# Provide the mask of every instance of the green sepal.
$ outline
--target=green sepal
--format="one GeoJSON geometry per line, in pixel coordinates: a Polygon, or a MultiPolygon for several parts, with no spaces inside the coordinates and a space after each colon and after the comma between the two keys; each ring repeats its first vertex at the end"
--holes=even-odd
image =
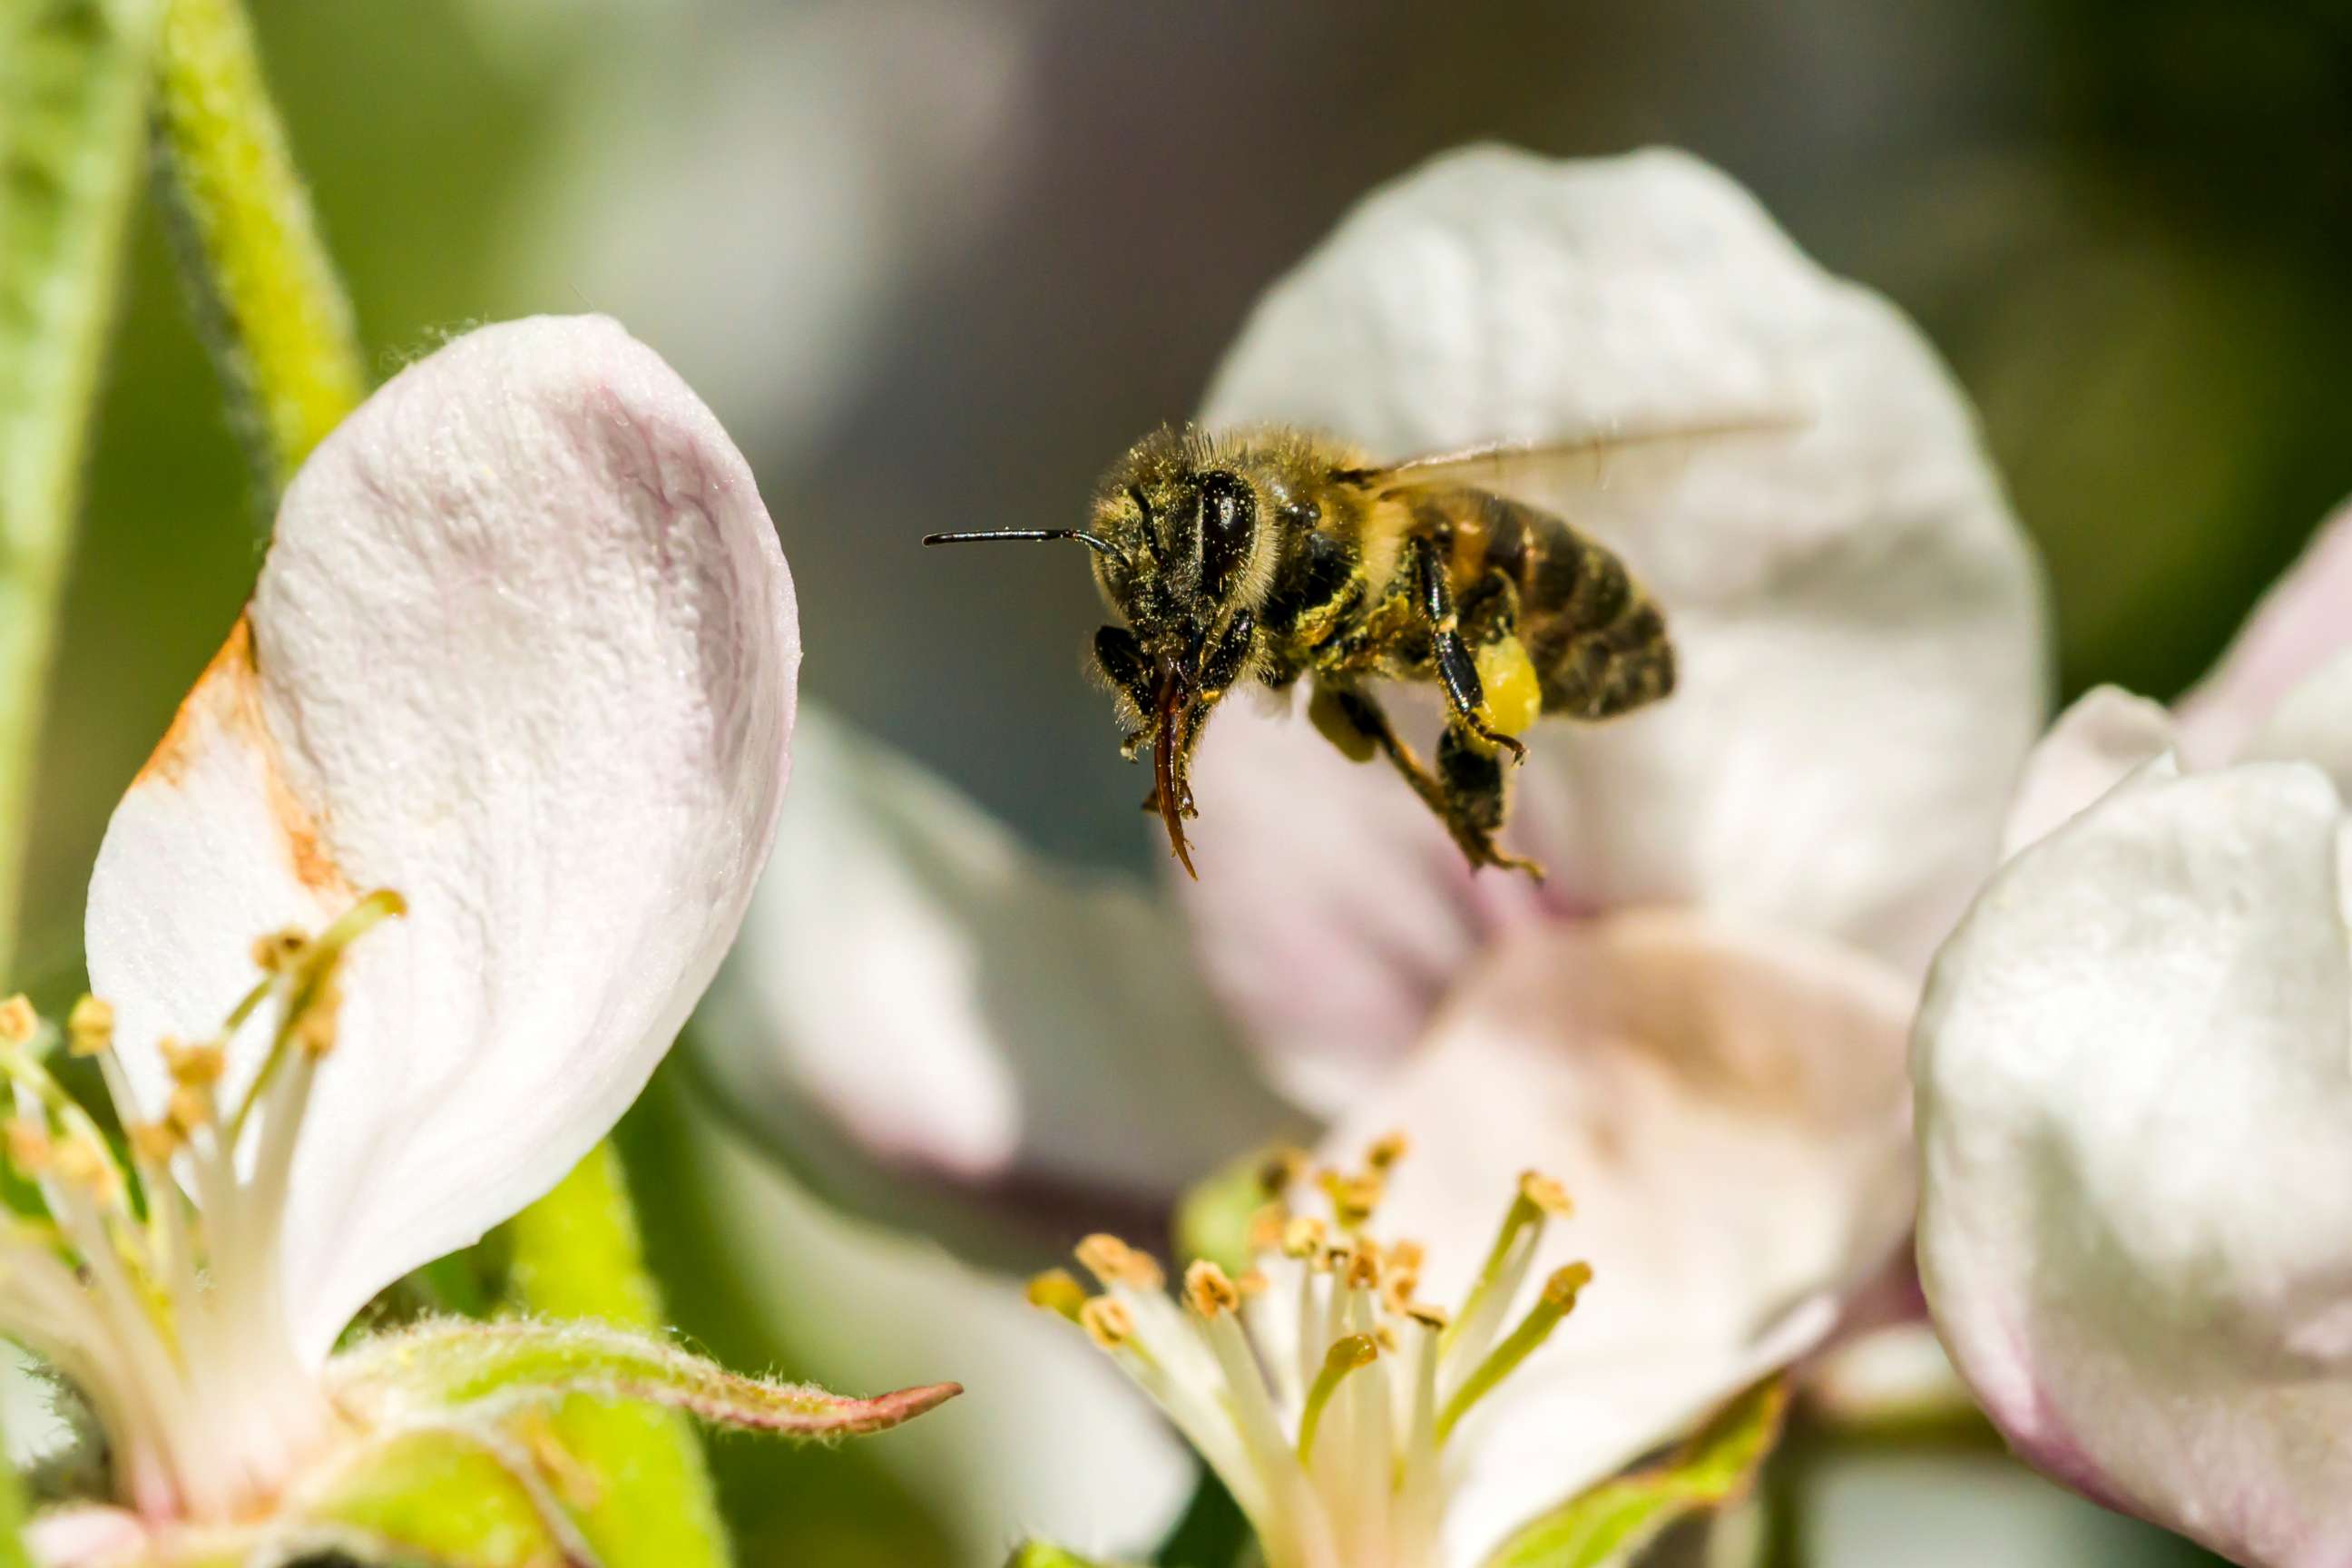
{"type": "Polygon", "coordinates": [[[453,1427],[418,1427],[388,1434],[358,1446],[293,1500],[259,1555],[266,1561],[290,1562],[323,1552],[364,1564],[413,1565],[422,1561],[449,1568],[562,1568],[589,1560],[559,1496],[562,1472],[504,1433],[453,1427]]]}
{"type": "Polygon", "coordinates": [[[1744,1495],[1780,1434],[1790,1397],[1786,1376],[1776,1376],[1755,1384],[1729,1403],[1664,1463],[1607,1480],[1526,1528],[1488,1560],[1488,1568],[1606,1568],[1627,1562],[1673,1523],[1699,1511],[1722,1506],[1744,1495]]]}
{"type": "Polygon", "coordinates": [[[1276,1143],[1229,1161],[1184,1192],[1178,1204],[1173,1219],[1173,1239],[1180,1258],[1208,1259],[1233,1274],[1240,1274],[1253,1264],[1250,1228],[1258,1213],[1281,1194],[1271,1173],[1281,1166],[1288,1146],[1276,1143]]]}
{"type": "Polygon", "coordinates": [[[718,1426],[807,1439],[861,1436],[887,1429],[935,1407],[961,1392],[959,1385],[944,1384],[905,1389],[869,1398],[841,1397],[815,1386],[739,1375],[654,1336],[587,1321],[557,1322],[512,1319],[486,1323],[444,1319],[363,1342],[337,1358],[334,1367],[339,1396],[380,1424],[457,1414],[499,1413],[553,1404],[573,1395],[666,1405],[718,1426]]]}

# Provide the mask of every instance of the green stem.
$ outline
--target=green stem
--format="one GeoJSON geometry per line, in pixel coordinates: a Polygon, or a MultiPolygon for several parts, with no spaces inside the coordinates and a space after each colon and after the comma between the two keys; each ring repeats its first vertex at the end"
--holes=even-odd
{"type": "Polygon", "coordinates": [[[131,197],[138,183],[154,26],[147,0],[0,0],[0,973],[12,965],[38,742],[43,724],[55,630],[79,510],[80,482],[109,332],[115,316],[131,197]]]}
{"type": "MultiPolygon", "coordinates": [[[[13,964],[33,789],[58,616],[80,503],[80,482],[108,338],[117,309],[131,198],[141,168],[155,20],[148,0],[0,0],[0,974],[13,964]]],[[[22,1482],[12,1468],[0,1463],[0,1568],[27,1568],[20,1531],[28,1514],[22,1482]]]]}
{"type": "MultiPolygon", "coordinates": [[[[723,1568],[731,1559],[699,1440],[684,1416],[655,1406],[574,1398],[560,1408],[554,1419],[564,1447],[589,1472],[610,1480],[626,1477],[626,1487],[610,1486],[581,1510],[581,1524],[607,1568],[723,1568]]],[[[609,1143],[600,1145],[552,1192],[509,1222],[509,1293],[518,1306],[551,1318],[591,1318],[658,1332],[667,1319],[646,1267],[619,1155],[609,1143]]]]}
{"type": "MultiPolygon", "coordinates": [[[[180,221],[178,239],[214,353],[240,407],[264,496],[273,501],[310,451],[363,396],[366,379],[350,304],[326,251],[266,85],[250,25],[238,0],[165,0],[157,124],[166,190],[180,221]]],[[[608,1568],[719,1568],[730,1559],[698,1439],[684,1416],[656,1408],[572,1400],[558,1415],[559,1434],[599,1490],[583,1500],[583,1525],[608,1568]]],[[[626,1326],[658,1329],[664,1320],[657,1292],[645,1268],[618,1155],[603,1144],[552,1193],[509,1223],[516,1304],[551,1317],[597,1317],[626,1326]]]]}
{"type": "Polygon", "coordinates": [[[365,395],[366,375],[351,306],[325,247],[268,89],[249,22],[239,0],[166,0],[156,118],[163,173],[176,223],[174,229],[209,346],[238,404],[237,414],[268,506],[314,446],[365,395]]]}

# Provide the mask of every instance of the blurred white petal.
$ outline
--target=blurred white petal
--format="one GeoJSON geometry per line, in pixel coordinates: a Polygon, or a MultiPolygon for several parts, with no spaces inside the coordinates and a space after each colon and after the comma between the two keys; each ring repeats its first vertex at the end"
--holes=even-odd
{"type": "Polygon", "coordinates": [[[1458,1431],[1464,1489],[1449,1510],[1449,1561],[1472,1563],[1513,1527],[1666,1439],[1758,1376],[1810,1351],[1834,1325],[1850,1296],[1883,1269],[1907,1227],[1912,1194],[1903,1055],[1911,987],[1888,967],[1828,943],[1665,913],[1638,913],[1517,935],[1466,983],[1421,1051],[1334,1132],[1328,1154],[1349,1159],[1381,1131],[1402,1128],[1412,1142],[1381,1212],[1381,1233],[1428,1245],[1421,1296],[1438,1303],[1459,1300],[1484,1256],[1501,1200],[1528,1167],[1559,1178],[1576,1199],[1575,1217],[1553,1223],[1530,1276],[1581,1258],[1595,1272],[1573,1315],[1458,1431]]]}
{"type": "Polygon", "coordinates": [[[1276,721],[1236,705],[1208,727],[1195,783],[1202,882],[1190,889],[1211,969],[1272,1048],[1349,1062],[1389,1058],[1411,1041],[1437,988],[1426,983],[1490,923],[1647,901],[1673,901],[1847,939],[1904,967],[1922,966],[1991,860],[2009,790],[2040,722],[2046,677],[2039,576],[1951,378],[1916,331],[1882,299],[1820,270],[1735,184],[1686,157],[1663,153],[1565,164],[1490,147],[1449,154],[1373,195],[1262,302],[1214,382],[1202,416],[1214,426],[1267,418],[1329,431],[1391,459],[1477,445],[1790,410],[1801,428],[1704,446],[1636,509],[1584,495],[1567,519],[1618,548],[1665,607],[1682,654],[1682,684],[1668,702],[1602,727],[1540,726],[1519,781],[1514,842],[1554,871],[1541,900],[1464,876],[1453,847],[1382,768],[1295,770],[1314,739],[1250,733],[1276,721]]]}
{"type": "Polygon", "coordinates": [[[1196,1470],[1183,1447],[1117,1371],[1070,1325],[1026,1304],[1022,1280],[970,1269],[933,1246],[846,1220],[793,1184],[773,1161],[713,1123],[688,1141],[682,1180],[699,1187],[720,1235],[742,1239],[729,1250],[737,1285],[789,1342],[797,1360],[836,1386],[892,1387],[950,1377],[965,1385],[965,1396],[861,1447],[928,1506],[953,1536],[957,1562],[993,1563],[1032,1534],[1096,1557],[1144,1556],[1173,1525],[1195,1488],[1196,1470]]]}
{"type": "Polygon", "coordinates": [[[2094,1564],[2130,1564],[2135,1568],[2199,1568],[2210,1561],[2188,1544],[2074,1498],[1996,1454],[1919,1453],[1842,1447],[1808,1466],[1791,1496],[1801,1513],[1806,1563],[1812,1568],[2080,1568],[2094,1564]]]}
{"type": "Polygon", "coordinates": [[[2180,1531],[2243,1563],[2318,1568],[2352,1553],[2352,1506],[2344,1489],[2339,1440],[2352,1414],[2352,990],[2338,868],[2343,807],[2326,776],[2305,764],[2254,763],[2184,778],[2160,759],[2003,868],[1938,960],[1916,1029],[1916,1065],[1925,1175],[1918,1254],[1929,1299],[1956,1364],[2022,1457],[2088,1495],[2180,1531]]]}
{"type": "Polygon", "coordinates": [[[794,789],[782,814],[777,850],[696,1037],[713,1078],[782,1150],[824,1166],[831,1184],[862,1184],[877,1201],[904,1203],[926,1173],[978,1187],[1066,1188],[1106,1201],[1146,1199],[1155,1210],[1218,1162],[1265,1141],[1289,1120],[1202,990],[1181,916],[1140,881],[1043,864],[968,800],[906,759],[810,710],[796,731],[794,789]]]}
{"type": "MultiPolygon", "coordinates": [[[[252,605],[112,818],[91,882],[87,938],[93,987],[115,1004],[125,1063],[153,1115],[167,1085],[156,1037],[206,1036],[251,983],[250,941],[286,925],[319,930],[370,887],[398,889],[413,912],[361,942],[345,967],[341,1047],[323,1068],[295,1160],[284,1244],[288,1311],[303,1353],[320,1357],[354,1309],[391,1279],[475,1238],[569,1171],[635,1096],[718,964],[767,853],[784,779],[800,646],[791,582],[750,471],[710,413],[659,358],[605,320],[537,318],[468,333],[390,381],[322,445],[289,489],[252,605]]],[[[229,1082],[249,1078],[266,1041],[248,1030],[229,1082]]]]}

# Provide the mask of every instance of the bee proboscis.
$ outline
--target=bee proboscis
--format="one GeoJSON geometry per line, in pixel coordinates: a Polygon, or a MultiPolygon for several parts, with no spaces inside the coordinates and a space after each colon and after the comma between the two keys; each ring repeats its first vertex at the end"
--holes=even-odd
{"type": "Polygon", "coordinates": [[[1321,435],[1277,426],[1214,434],[1192,426],[1165,426],[1132,447],[1100,482],[1085,528],[930,534],[924,543],[1071,539],[1091,550],[1098,589],[1118,621],[1095,634],[1093,662],[1117,700],[1126,756],[1152,750],[1156,784],[1144,805],[1160,814],[1176,859],[1195,875],[1182,820],[1197,815],[1186,775],[1207,714],[1234,687],[1254,681],[1279,690],[1310,680],[1309,717],[1322,734],[1353,759],[1384,756],[1443,823],[1473,865],[1542,871],[1496,844],[1507,810],[1507,763],[1525,757],[1521,736],[1538,717],[1598,722],[1665,699],[1675,686],[1675,652],[1662,610],[1614,554],[1558,514],[1513,496],[1611,496],[1619,507],[1708,438],[1785,429],[1792,420],[1775,414],[1657,430],[1614,430],[1538,446],[1497,447],[1384,465],[1321,435]],[[1434,684],[1444,695],[1448,721],[1427,763],[1396,732],[1370,683],[1381,679],[1434,684]]]}

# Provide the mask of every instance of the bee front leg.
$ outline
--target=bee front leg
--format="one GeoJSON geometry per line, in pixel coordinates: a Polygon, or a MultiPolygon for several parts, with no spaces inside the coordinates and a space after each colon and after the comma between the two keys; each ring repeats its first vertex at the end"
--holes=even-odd
{"type": "Polygon", "coordinates": [[[1515,763],[1526,760],[1526,746],[1495,723],[1479,673],[1477,660],[1462,634],[1453,595],[1433,541],[1419,536],[1409,542],[1415,602],[1431,635],[1434,666],[1454,719],[1448,731],[1465,731],[1490,750],[1508,751],[1515,763]]]}

